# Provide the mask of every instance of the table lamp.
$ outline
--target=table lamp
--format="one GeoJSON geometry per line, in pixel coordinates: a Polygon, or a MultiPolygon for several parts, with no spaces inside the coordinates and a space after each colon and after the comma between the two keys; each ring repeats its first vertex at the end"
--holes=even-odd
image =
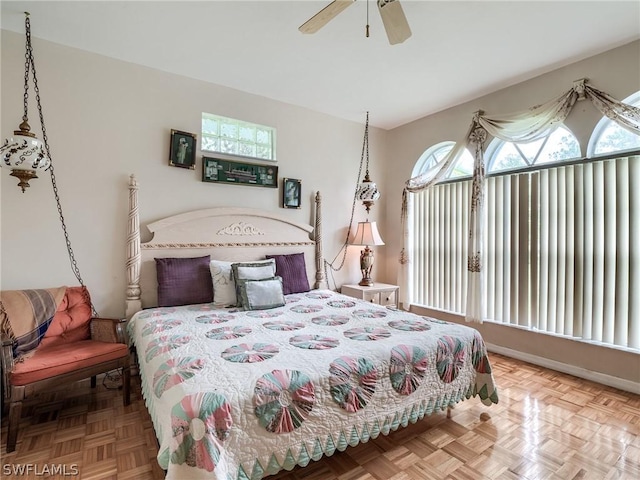
{"type": "Polygon", "coordinates": [[[359,284],[362,286],[371,286],[374,284],[371,277],[371,272],[374,262],[374,256],[373,251],[368,247],[375,245],[385,245],[378,231],[376,223],[367,221],[363,222],[359,222],[355,236],[349,244],[366,247],[361,251],[360,260],[360,267],[363,277],[359,284]]]}

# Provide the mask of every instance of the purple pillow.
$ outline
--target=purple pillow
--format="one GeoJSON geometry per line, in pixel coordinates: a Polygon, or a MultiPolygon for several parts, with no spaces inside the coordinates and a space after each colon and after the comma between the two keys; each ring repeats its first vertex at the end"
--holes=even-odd
{"type": "Polygon", "coordinates": [[[158,284],[158,306],[165,307],[192,304],[209,303],[213,301],[213,292],[212,279],[210,271],[210,255],[192,258],[155,258],[158,284]]]}
{"type": "Polygon", "coordinates": [[[283,293],[285,294],[308,292],[310,288],[308,280],[304,255],[302,252],[297,254],[281,255],[267,255],[266,258],[271,258],[275,259],[276,265],[276,275],[281,277],[283,282],[283,293]]]}

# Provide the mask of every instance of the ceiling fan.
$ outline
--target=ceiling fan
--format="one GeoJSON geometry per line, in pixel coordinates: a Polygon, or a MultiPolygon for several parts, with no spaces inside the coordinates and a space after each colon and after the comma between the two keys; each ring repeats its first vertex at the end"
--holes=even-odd
{"type": "MultiPolygon", "coordinates": [[[[399,0],[377,0],[378,7],[389,42],[392,45],[402,43],[410,37],[412,33],[399,0]]],[[[299,27],[299,31],[306,34],[312,34],[316,32],[324,26],[331,20],[353,3],[356,0],[334,0],[299,27]]],[[[366,33],[368,38],[369,29],[367,25],[366,33]]]]}

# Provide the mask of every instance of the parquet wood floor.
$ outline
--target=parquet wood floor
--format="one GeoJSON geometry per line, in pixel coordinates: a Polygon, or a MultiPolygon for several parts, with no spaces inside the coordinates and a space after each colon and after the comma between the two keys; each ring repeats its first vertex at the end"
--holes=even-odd
{"type": "MultiPolygon", "coordinates": [[[[501,402],[487,408],[476,398],[463,402],[453,410],[451,420],[442,412],[408,427],[300,468],[273,476],[267,480],[410,480],[551,479],[555,480],[584,479],[640,479],[640,397],[635,395],[491,353],[491,360],[501,402]]],[[[7,418],[2,418],[2,478],[27,479],[57,478],[90,480],[161,479],[165,476],[155,461],[157,447],[151,422],[140,393],[139,379],[134,376],[131,406],[122,407],[121,390],[110,390],[100,383],[93,392],[87,380],[40,397],[38,403],[29,403],[23,410],[16,452],[6,454],[7,418]],[[41,475],[48,465],[66,465],[69,474],[76,465],[78,475],[41,475]],[[33,464],[40,469],[27,475],[10,475],[11,467],[33,464]]]]}

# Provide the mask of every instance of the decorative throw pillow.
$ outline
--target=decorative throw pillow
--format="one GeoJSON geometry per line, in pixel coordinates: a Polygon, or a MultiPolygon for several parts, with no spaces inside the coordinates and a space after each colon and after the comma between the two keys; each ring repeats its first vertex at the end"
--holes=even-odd
{"type": "Polygon", "coordinates": [[[92,315],[90,294],[86,288],[81,286],[75,287],[67,287],[64,299],[60,304],[53,319],[42,340],[39,348],[47,348],[54,345],[73,343],[91,338],[90,325],[92,315]]]}
{"type": "Polygon", "coordinates": [[[212,279],[209,268],[210,262],[210,255],[201,257],[189,258],[155,258],[156,263],[158,287],[158,306],[175,306],[191,304],[208,303],[213,302],[213,292],[212,279]]]}
{"type": "Polygon", "coordinates": [[[306,268],[304,253],[296,253],[298,254],[278,255],[268,255],[265,257],[275,260],[276,268],[276,275],[282,277],[284,294],[308,292],[310,289],[306,268]]]}
{"type": "Polygon", "coordinates": [[[231,262],[215,260],[211,260],[210,265],[210,270],[213,286],[213,301],[214,305],[221,307],[235,306],[237,302],[236,291],[236,286],[232,274],[231,262]]]}
{"type": "Polygon", "coordinates": [[[241,305],[239,286],[239,280],[256,280],[269,279],[275,277],[275,260],[269,258],[269,260],[250,262],[239,262],[231,264],[233,278],[236,284],[236,288],[237,306],[241,305]]]}
{"type": "Polygon", "coordinates": [[[237,281],[238,289],[238,298],[243,309],[248,310],[257,310],[275,308],[285,305],[285,301],[283,292],[282,281],[281,277],[275,277],[271,278],[257,280],[249,279],[241,279],[237,281]]]}
{"type": "Polygon", "coordinates": [[[275,275],[275,259],[268,259],[268,260],[249,262],[238,262],[231,265],[233,273],[233,277],[236,281],[242,279],[248,279],[257,280],[269,278],[273,278],[275,275]]]}

